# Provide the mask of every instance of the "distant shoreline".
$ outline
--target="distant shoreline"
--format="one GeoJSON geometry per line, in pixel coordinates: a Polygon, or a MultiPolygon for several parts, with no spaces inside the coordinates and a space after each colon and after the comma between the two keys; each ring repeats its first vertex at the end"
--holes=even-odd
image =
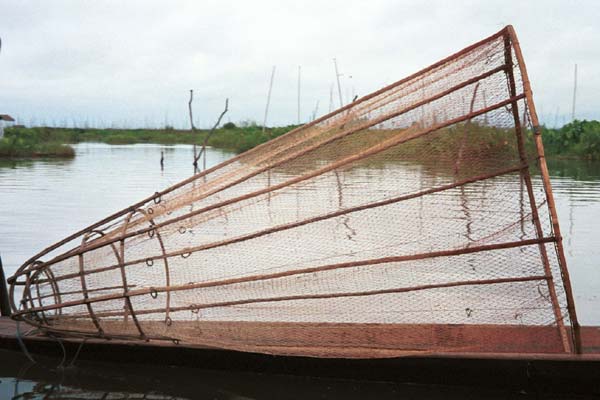
{"type": "MultiPolygon", "coordinates": [[[[0,142],[0,157],[6,158],[43,157],[61,157],[68,158],[74,156],[74,149],[68,145],[83,142],[97,142],[111,144],[129,144],[144,143],[167,144],[193,144],[202,145],[209,132],[208,130],[176,130],[171,128],[161,129],[101,129],[37,127],[30,128],[20,127],[12,127],[5,130],[5,137],[0,142]]],[[[240,153],[287,132],[297,127],[293,125],[283,127],[267,128],[263,134],[262,127],[254,125],[238,127],[230,123],[215,131],[208,141],[207,146],[240,153]]]]}
{"type": "MultiPolygon", "coordinates": [[[[154,129],[98,129],[92,128],[12,127],[6,129],[5,137],[0,140],[0,158],[71,158],[75,156],[75,151],[69,144],[84,142],[97,142],[111,144],[132,144],[143,143],[166,144],[190,144],[203,145],[209,130],[176,130],[172,128],[154,129]]],[[[550,158],[559,159],[600,160],[600,121],[580,121],[576,120],[558,129],[542,127],[542,134],[546,155],[550,158]]],[[[207,145],[219,149],[240,153],[288,132],[299,125],[269,128],[263,132],[262,127],[255,125],[237,126],[232,123],[227,123],[208,138],[207,145]]],[[[502,136],[510,136],[512,131],[482,126],[474,129],[482,130],[482,141],[495,141],[502,136]],[[495,140],[492,136],[499,136],[495,140]]],[[[443,143],[451,152],[454,145],[452,139],[443,143]]],[[[365,145],[368,145],[368,138],[364,137],[365,145]]]]}

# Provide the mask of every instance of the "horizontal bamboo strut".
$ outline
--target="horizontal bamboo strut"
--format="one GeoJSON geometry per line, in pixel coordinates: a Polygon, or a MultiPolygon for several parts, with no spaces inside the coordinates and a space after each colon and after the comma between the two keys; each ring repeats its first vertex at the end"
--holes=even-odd
{"type": "MultiPolygon", "coordinates": [[[[530,276],[528,277],[502,278],[486,280],[464,281],[459,281],[409,287],[396,288],[359,292],[341,292],[320,294],[287,296],[266,298],[255,298],[203,304],[194,304],[184,307],[175,307],[171,308],[171,312],[188,311],[196,311],[210,308],[261,303],[304,300],[311,299],[324,299],[352,297],[372,296],[386,294],[404,293],[408,292],[464,286],[477,285],[484,285],[508,283],[549,280],[550,276],[530,276]]],[[[163,309],[152,309],[148,310],[137,310],[138,315],[158,313],[163,311],[163,309]]],[[[123,313],[116,313],[106,312],[98,315],[105,317],[112,316],[119,316],[123,313]]]]}
{"type": "MultiPolygon", "coordinates": [[[[444,257],[517,247],[543,243],[547,243],[554,242],[555,238],[543,238],[516,242],[500,243],[492,245],[476,246],[463,249],[458,249],[439,251],[420,254],[390,257],[334,264],[297,270],[293,270],[277,273],[236,278],[212,282],[193,283],[182,285],[174,285],[162,287],[153,287],[128,291],[126,296],[131,297],[145,295],[149,295],[155,293],[179,291],[227,285],[273,279],[296,275],[306,274],[331,270],[364,266],[425,259],[439,257],[444,257]]],[[[120,294],[105,295],[87,299],[81,301],[65,302],[61,304],[41,307],[34,307],[22,312],[15,313],[15,317],[32,312],[48,311],[63,307],[70,307],[77,306],[93,302],[99,302],[119,299],[124,296],[120,294]]]]}
{"type": "Polygon", "coordinates": [[[14,317],[53,334],[152,341],[161,340],[249,351],[322,357],[380,357],[368,336],[350,346],[340,346],[349,328],[358,333],[366,323],[386,327],[387,333],[376,340],[396,354],[413,354],[416,348],[431,354],[468,351],[494,354],[499,351],[482,338],[454,336],[451,326],[477,326],[472,332],[492,332],[505,326],[528,331],[547,326],[539,342],[510,343],[510,352],[579,352],[579,329],[535,109],[522,56],[513,29],[509,27],[427,68],[277,138],[157,193],[47,248],[23,264],[9,282],[14,317]],[[272,332],[275,326],[283,327],[277,337],[259,332],[272,332]],[[405,336],[415,326],[415,339],[405,336]],[[432,337],[423,337],[424,328],[432,337]]]}

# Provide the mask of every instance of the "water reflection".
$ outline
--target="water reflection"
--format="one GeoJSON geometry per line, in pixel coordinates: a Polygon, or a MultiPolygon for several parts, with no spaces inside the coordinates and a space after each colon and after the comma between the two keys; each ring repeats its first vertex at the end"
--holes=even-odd
{"type": "MultiPolygon", "coordinates": [[[[199,399],[230,400],[257,399],[336,399],[353,400],[376,399],[380,400],[401,398],[434,400],[441,399],[502,399],[509,398],[536,399],[549,392],[549,388],[535,382],[512,382],[491,387],[475,381],[468,386],[459,386],[455,381],[453,386],[349,380],[249,373],[228,371],[213,371],[179,367],[157,367],[131,364],[125,365],[102,363],[81,360],[64,369],[56,368],[58,361],[50,358],[39,358],[40,364],[32,364],[19,353],[0,351],[0,399],[88,399],[105,400],[136,399],[159,400],[199,399]]],[[[560,398],[587,398],[584,396],[571,396],[562,394],[560,398]]]]}

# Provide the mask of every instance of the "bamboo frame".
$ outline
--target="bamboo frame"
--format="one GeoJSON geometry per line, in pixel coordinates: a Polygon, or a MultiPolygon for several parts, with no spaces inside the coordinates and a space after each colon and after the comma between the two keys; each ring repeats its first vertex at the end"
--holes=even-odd
{"type": "MultiPolygon", "coordinates": [[[[82,293],[87,310],[90,317],[93,323],[96,327],[98,331],[99,336],[104,336],[104,332],[92,307],[91,303],[89,302],[89,298],[86,280],[84,274],[84,253],[78,254],[78,260],[80,275],[80,280],[82,289],[82,293]]],[[[100,231],[93,231],[88,232],[83,236],[80,248],[83,248],[86,242],[92,235],[96,233],[100,235],[104,234],[100,231]]]]}
{"type": "MultiPolygon", "coordinates": [[[[436,289],[478,285],[493,285],[507,283],[515,283],[548,280],[550,277],[543,275],[532,276],[481,280],[472,280],[448,282],[437,284],[421,285],[417,286],[354,292],[341,292],[318,294],[281,296],[277,297],[255,298],[236,300],[202,304],[194,304],[189,306],[175,307],[171,309],[174,312],[187,311],[195,311],[204,309],[261,303],[293,301],[303,300],[326,299],[350,297],[359,297],[380,295],[387,294],[394,294],[436,289]]],[[[146,309],[138,311],[139,314],[152,314],[165,312],[163,308],[157,309],[146,309]]],[[[118,316],[123,315],[119,312],[106,312],[101,314],[104,317],[118,316]]]]}
{"type": "MultiPolygon", "coordinates": [[[[417,73],[364,97],[287,134],[196,175],[106,218],[44,250],[24,263],[10,280],[12,303],[15,285],[25,285],[23,308],[15,311],[14,318],[25,320],[47,331],[63,331],[52,327],[53,317],[47,313],[56,310],[61,323],[80,318],[91,320],[97,332],[77,331],[76,327],[69,333],[89,337],[103,337],[102,318],[120,316],[127,323],[130,316],[140,335],[110,335],[140,340],[179,340],[174,337],[147,334],[144,330],[153,329],[139,316],[161,313],[167,326],[173,324],[169,313],[249,304],[369,296],[465,286],[545,281],[560,341],[565,352],[580,352],[579,330],[560,232],[531,91],[520,48],[511,26],[417,73]],[[198,278],[193,282],[172,284],[170,267],[185,265],[173,258],[248,241],[310,224],[458,188],[465,197],[462,205],[467,213],[465,185],[519,172],[522,198],[523,181],[526,186],[534,232],[525,240],[523,200],[520,204],[522,237],[518,241],[486,242],[481,238],[474,240],[467,221],[467,244],[463,247],[418,253],[402,254],[388,251],[369,254],[360,260],[302,267],[293,266],[283,271],[269,273],[256,271],[211,281],[198,278]],[[537,245],[541,261],[540,272],[517,272],[504,278],[445,281],[434,284],[368,290],[315,292],[278,296],[265,296],[191,304],[171,303],[171,293],[213,287],[227,287],[235,284],[275,280],[280,278],[366,266],[381,266],[408,261],[449,256],[537,245]],[[455,166],[454,182],[429,187],[344,208],[339,173],[387,150],[457,124],[466,124],[455,166]],[[176,224],[189,220],[195,227],[233,209],[238,210],[249,204],[271,203],[271,197],[292,192],[293,185],[304,188],[307,182],[333,172],[337,180],[338,208],[327,208],[295,220],[284,219],[279,225],[261,225],[253,231],[227,232],[225,238],[212,238],[204,244],[185,242],[174,238],[176,224]],[[458,174],[469,127],[473,118],[506,108],[513,122],[519,158],[518,165],[458,180],[458,174]],[[427,114],[427,124],[422,120],[407,128],[414,113],[402,118],[403,130],[393,128],[368,147],[353,152],[337,151],[335,159],[324,158],[324,163],[272,183],[271,172],[323,149],[335,148],[345,138],[381,124],[396,126],[393,119],[419,109],[427,114]],[[553,230],[547,236],[543,231],[534,194],[518,107],[521,100],[529,107],[535,132],[535,141],[553,230]],[[549,242],[556,246],[572,329],[569,334],[564,322],[546,246],[549,242]],[[165,286],[136,286],[136,271],[130,268],[145,263],[150,266],[160,259],[164,262],[165,286]],[[86,276],[112,270],[119,274],[123,286],[107,286],[89,289],[86,276]],[[86,268],[85,253],[110,246],[116,259],[98,268],[86,268]],[[485,97],[483,107],[476,109],[478,89],[489,84],[495,89],[504,75],[507,79],[508,93],[502,89],[488,107],[485,97]],[[263,173],[267,173],[267,184],[228,196],[228,190],[263,173]],[[70,279],[80,282],[81,289],[61,293],[81,294],[81,299],[62,301],[59,283],[70,279]],[[127,247],[141,243],[145,246],[153,245],[155,239],[160,249],[146,257],[127,254],[127,247]],[[41,257],[78,238],[82,237],[81,244],[42,263],[41,257]],[[141,296],[157,297],[159,292],[167,294],[165,307],[149,308],[141,296]],[[195,187],[190,193],[177,192],[160,205],[164,210],[151,208],[160,203],[163,195],[184,187],[189,183],[195,187]],[[523,79],[523,92],[519,93],[515,78],[512,50],[517,60],[523,79]],[[110,303],[102,311],[94,310],[93,303],[123,301],[124,309],[115,311],[110,303]],[[456,111],[439,120],[437,113],[449,102],[457,102],[456,111]],[[57,264],[70,258],[78,260],[78,269],[71,269],[71,264],[57,264]],[[51,284],[52,294],[42,294],[40,284],[51,284]],[[87,312],[74,310],[61,314],[66,308],[84,306],[87,312]],[[196,205],[205,198],[216,201],[203,206],[196,205]],[[54,304],[43,304],[42,298],[54,297],[54,304]],[[202,180],[209,183],[206,188],[195,185],[202,180]],[[179,211],[171,218],[169,209],[179,211]],[[118,289],[111,293],[101,293],[112,288],[118,289]],[[205,179],[212,172],[217,172],[213,178],[205,179]],[[459,79],[457,84],[447,77],[459,79]],[[464,103],[470,93],[470,103],[464,103]],[[152,242],[141,236],[148,235],[152,242]],[[52,274],[53,267],[59,276],[52,274]]],[[[538,297],[546,311],[550,314],[550,307],[538,297]]],[[[62,282],[63,287],[71,288],[73,282],[62,282]]],[[[493,235],[509,228],[503,225],[493,235]]]]}

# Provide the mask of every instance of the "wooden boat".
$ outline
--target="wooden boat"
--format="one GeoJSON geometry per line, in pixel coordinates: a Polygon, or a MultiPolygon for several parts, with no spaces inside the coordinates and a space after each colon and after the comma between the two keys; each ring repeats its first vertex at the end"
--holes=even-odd
{"type": "Polygon", "coordinates": [[[293,356],[328,358],[390,358],[408,356],[495,355],[575,355],[581,352],[581,336],[536,112],[526,68],[515,32],[511,26],[408,77],[357,100],[333,112],[151,196],[68,237],[31,258],[10,278],[13,316],[53,335],[144,342],[168,341],[185,346],[293,356]]]}

